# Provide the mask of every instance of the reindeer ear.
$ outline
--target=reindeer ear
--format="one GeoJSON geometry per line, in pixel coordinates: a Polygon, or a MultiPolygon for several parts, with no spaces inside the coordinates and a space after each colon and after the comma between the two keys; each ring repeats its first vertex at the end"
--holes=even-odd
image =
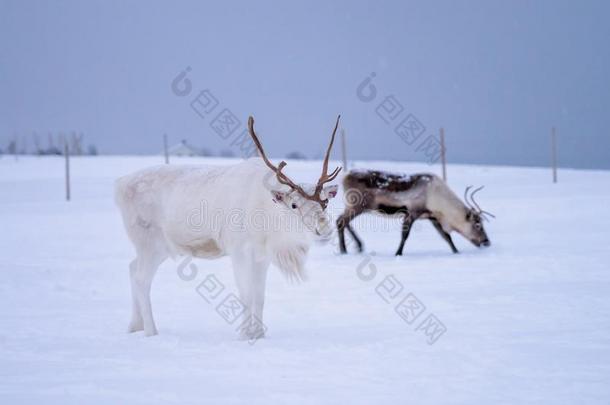
{"type": "Polygon", "coordinates": [[[323,188],[323,199],[331,199],[335,197],[336,197],[338,189],[338,185],[331,185],[323,188]]]}
{"type": "Polygon", "coordinates": [[[277,203],[285,201],[288,195],[288,193],[282,191],[274,190],[270,190],[271,193],[273,201],[277,203]]]}

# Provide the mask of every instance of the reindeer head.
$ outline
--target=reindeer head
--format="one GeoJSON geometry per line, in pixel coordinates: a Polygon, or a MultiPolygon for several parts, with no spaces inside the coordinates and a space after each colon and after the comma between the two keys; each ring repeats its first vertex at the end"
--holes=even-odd
{"type": "Polygon", "coordinates": [[[469,200],[468,192],[473,186],[468,186],[465,191],[464,198],[467,208],[465,220],[467,225],[459,232],[477,247],[488,247],[491,243],[487,235],[483,225],[483,220],[487,220],[487,216],[494,218],[496,217],[492,214],[483,210],[480,207],[474,199],[474,195],[479,191],[484,188],[484,185],[474,190],[470,195],[470,202],[469,200]]]}
{"type": "Polygon", "coordinates": [[[316,184],[296,184],[281,171],[288,164],[282,160],[277,167],[269,161],[257,136],[254,129],[254,119],[250,116],[248,122],[248,129],[260,156],[268,167],[275,173],[277,180],[280,184],[288,187],[288,189],[270,189],[272,200],[288,213],[298,219],[305,229],[312,233],[317,240],[326,242],[331,238],[333,228],[330,223],[326,210],[330,199],[336,196],[338,187],[336,185],[324,186],[335,179],[342,168],[338,167],[328,175],[328,163],[339,122],[340,116],[338,116],[323,163],[321,175],[316,184]]]}

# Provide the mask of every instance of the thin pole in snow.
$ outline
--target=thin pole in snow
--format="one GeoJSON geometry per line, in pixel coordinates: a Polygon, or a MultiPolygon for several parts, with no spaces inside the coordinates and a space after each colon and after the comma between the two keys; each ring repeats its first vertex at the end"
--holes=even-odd
{"type": "Polygon", "coordinates": [[[441,153],[442,173],[442,177],[445,182],[447,181],[446,166],[446,154],[445,137],[444,128],[440,128],[440,133],[441,153]]]}
{"type": "Polygon", "coordinates": [[[343,168],[344,174],[347,170],[347,161],[346,142],[345,129],[342,128],[341,133],[341,142],[342,156],[343,168]]]}
{"type": "Polygon", "coordinates": [[[556,131],[555,127],[552,127],[551,134],[551,147],[552,161],[553,183],[557,183],[557,148],[556,131]]]}
{"type": "Polygon", "coordinates": [[[64,146],[65,166],[65,179],[66,197],[66,201],[70,201],[70,167],[69,160],[70,156],[69,151],[69,147],[68,142],[64,142],[64,146]]]}
{"type": "Polygon", "coordinates": [[[16,133],[14,139],[14,145],[13,143],[14,149],[13,151],[14,155],[15,161],[18,161],[18,136],[16,133]]]}
{"type": "Polygon", "coordinates": [[[168,144],[167,136],[168,135],[164,133],[163,135],[164,151],[165,160],[165,164],[169,164],[168,144]]]}

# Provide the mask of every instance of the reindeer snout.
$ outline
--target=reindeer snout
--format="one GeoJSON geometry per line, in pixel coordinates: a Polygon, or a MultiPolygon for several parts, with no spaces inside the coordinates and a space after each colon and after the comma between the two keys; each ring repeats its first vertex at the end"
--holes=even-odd
{"type": "Polygon", "coordinates": [[[491,245],[491,241],[490,243],[489,239],[486,239],[481,242],[481,245],[485,247],[489,247],[491,245]]]}

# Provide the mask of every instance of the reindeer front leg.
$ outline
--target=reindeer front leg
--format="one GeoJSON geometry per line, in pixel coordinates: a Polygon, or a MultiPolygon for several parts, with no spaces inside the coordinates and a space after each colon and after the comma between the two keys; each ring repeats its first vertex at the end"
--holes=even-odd
{"type": "Polygon", "coordinates": [[[347,253],[344,235],[344,230],[346,228],[356,243],[359,252],[362,252],[363,246],[361,241],[356,234],[350,225],[350,222],[364,211],[361,207],[348,207],[342,215],[338,218],[336,223],[338,231],[340,251],[343,254],[347,253]]]}
{"type": "Polygon", "coordinates": [[[247,331],[247,335],[249,339],[257,339],[265,337],[266,328],[263,322],[263,314],[265,298],[267,272],[269,265],[269,261],[265,261],[261,262],[255,262],[251,278],[252,282],[251,314],[249,328],[247,331]]]}
{"type": "Polygon", "coordinates": [[[454,254],[458,253],[458,251],[454,244],[450,235],[443,229],[441,224],[439,223],[437,219],[432,217],[430,219],[432,223],[435,228],[439,233],[444,240],[449,244],[451,249],[454,254]]]}
{"type": "Polygon", "coordinates": [[[257,259],[252,252],[247,251],[231,254],[233,266],[234,275],[239,294],[240,301],[245,307],[245,311],[241,318],[242,322],[239,328],[239,335],[240,339],[247,340],[256,339],[264,337],[263,314],[265,296],[266,278],[269,261],[265,259],[257,259]]]}

